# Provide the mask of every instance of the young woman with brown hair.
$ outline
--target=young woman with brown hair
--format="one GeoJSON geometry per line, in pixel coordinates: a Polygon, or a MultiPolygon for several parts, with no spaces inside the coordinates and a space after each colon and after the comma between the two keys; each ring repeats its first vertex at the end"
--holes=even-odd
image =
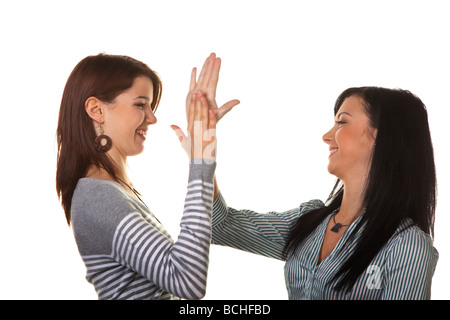
{"type": "MultiPolygon", "coordinates": [[[[208,58],[199,76],[199,81],[192,80],[187,104],[188,112],[188,134],[187,139],[177,126],[177,132],[184,137],[183,145],[190,158],[190,167],[188,187],[178,240],[174,241],[143,201],[141,196],[134,188],[127,174],[127,158],[142,152],[149,127],[157,122],[154,113],[159,105],[162,89],[160,78],[146,64],[126,56],[101,54],[84,58],[73,70],[66,84],[61,103],[57,132],[58,152],[56,187],[68,222],[72,227],[78,248],[87,269],[87,280],[94,285],[100,299],[199,299],[205,295],[211,232],[211,214],[213,194],[213,177],[215,169],[215,135],[216,116],[208,108],[203,91],[215,85],[214,80],[219,70],[212,68],[214,59],[208,58]]],[[[150,176],[151,172],[141,173],[150,176]]]]}

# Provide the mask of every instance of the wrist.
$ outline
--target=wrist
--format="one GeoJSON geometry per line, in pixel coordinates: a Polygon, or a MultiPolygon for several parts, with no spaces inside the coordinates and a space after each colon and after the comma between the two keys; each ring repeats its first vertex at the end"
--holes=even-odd
{"type": "Polygon", "coordinates": [[[200,180],[213,183],[214,175],[216,166],[216,162],[213,160],[209,162],[205,161],[205,159],[191,159],[190,163],[189,180],[189,181],[196,180],[200,179],[200,180]]]}

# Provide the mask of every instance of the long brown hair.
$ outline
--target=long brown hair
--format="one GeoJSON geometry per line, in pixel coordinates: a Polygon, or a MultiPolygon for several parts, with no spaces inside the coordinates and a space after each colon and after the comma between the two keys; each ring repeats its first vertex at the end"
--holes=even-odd
{"type": "Polygon", "coordinates": [[[150,107],[155,113],[161,97],[162,87],[160,77],[145,64],[128,56],[103,54],[88,56],[79,62],[69,76],[63,94],[59,114],[57,133],[57,143],[58,151],[57,156],[56,189],[69,225],[71,220],[70,213],[73,193],[79,179],[84,177],[92,164],[105,168],[112,178],[117,180],[117,169],[112,159],[105,153],[98,152],[94,147],[94,142],[96,134],[92,120],[85,110],[85,101],[90,97],[95,97],[106,103],[111,103],[120,94],[131,87],[135,78],[139,76],[147,76],[153,84],[154,97],[150,107]]]}

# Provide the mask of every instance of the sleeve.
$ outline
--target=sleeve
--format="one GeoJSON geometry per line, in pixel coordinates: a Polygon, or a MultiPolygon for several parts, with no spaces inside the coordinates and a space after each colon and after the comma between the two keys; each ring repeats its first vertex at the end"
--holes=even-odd
{"type": "Polygon", "coordinates": [[[174,242],[162,232],[150,224],[138,213],[129,214],[119,224],[114,235],[112,253],[118,262],[132,269],[161,288],[177,296],[188,299],[200,299],[205,295],[207,274],[209,261],[209,250],[211,238],[211,216],[213,193],[213,180],[215,164],[195,164],[191,163],[183,216],[181,222],[181,229],[178,239],[174,242]]]}
{"type": "Polygon", "coordinates": [[[389,253],[386,265],[385,287],[382,299],[387,300],[421,300],[430,299],[431,295],[431,284],[438,258],[438,251],[433,247],[431,237],[419,230],[412,228],[402,234],[389,253]]]}
{"type": "Polygon", "coordinates": [[[283,250],[292,224],[301,214],[324,204],[319,200],[312,200],[302,204],[298,207],[284,212],[270,212],[261,214],[250,210],[237,210],[227,206],[227,205],[221,193],[213,204],[213,228],[212,243],[231,247],[245,251],[281,260],[283,260],[283,250]]]}

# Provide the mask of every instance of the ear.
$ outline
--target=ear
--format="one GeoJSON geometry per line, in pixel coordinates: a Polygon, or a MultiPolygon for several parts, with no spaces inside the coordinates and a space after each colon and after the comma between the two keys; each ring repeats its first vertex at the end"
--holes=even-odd
{"type": "Polygon", "coordinates": [[[85,102],[85,109],[86,113],[90,116],[90,118],[99,123],[103,123],[104,121],[104,116],[103,103],[98,98],[94,97],[89,97],[85,102]]]}
{"type": "Polygon", "coordinates": [[[373,129],[372,133],[372,137],[375,142],[377,136],[378,130],[379,129],[374,128],[376,129],[373,129]]]}

